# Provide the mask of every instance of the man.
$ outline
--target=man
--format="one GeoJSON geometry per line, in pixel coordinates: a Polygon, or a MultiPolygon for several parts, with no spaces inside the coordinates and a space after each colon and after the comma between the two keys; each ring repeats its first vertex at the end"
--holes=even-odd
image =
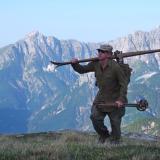
{"type": "Polygon", "coordinates": [[[94,129],[95,129],[99,136],[99,142],[104,143],[107,138],[111,136],[112,143],[119,143],[119,141],[121,137],[121,130],[120,126],[121,124],[121,120],[125,113],[125,107],[123,107],[123,103],[127,102],[126,94],[127,96],[127,82],[124,73],[122,69],[117,62],[109,58],[112,56],[113,52],[112,53],[113,48],[112,46],[107,44],[103,44],[97,49],[98,51],[98,55],[99,61],[95,62],[91,62],[86,65],[81,65],[77,62],[78,60],[73,58],[72,62],[72,66],[74,70],[81,74],[89,72],[93,72],[95,73],[97,88],[98,86],[99,90],[97,94],[93,103],[91,111],[91,115],[90,117],[92,121],[94,129]],[[108,115],[111,125],[111,130],[112,128],[111,135],[109,132],[107,128],[104,124],[104,118],[108,115]],[[103,103],[116,103],[118,107],[111,107],[113,106],[108,107],[104,106],[105,107],[100,107],[99,103],[103,103]]]}

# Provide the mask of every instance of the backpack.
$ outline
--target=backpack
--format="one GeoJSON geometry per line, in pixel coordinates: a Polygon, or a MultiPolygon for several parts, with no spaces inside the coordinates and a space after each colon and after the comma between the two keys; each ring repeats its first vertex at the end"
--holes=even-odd
{"type": "Polygon", "coordinates": [[[129,84],[132,70],[132,68],[129,68],[131,67],[127,64],[122,63],[118,63],[124,72],[126,78],[127,80],[128,85],[129,84]]]}

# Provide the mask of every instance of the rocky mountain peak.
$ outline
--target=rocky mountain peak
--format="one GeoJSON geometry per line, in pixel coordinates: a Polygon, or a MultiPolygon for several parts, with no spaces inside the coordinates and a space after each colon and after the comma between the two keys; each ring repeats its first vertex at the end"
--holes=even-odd
{"type": "Polygon", "coordinates": [[[38,31],[31,31],[33,32],[28,32],[30,33],[26,34],[25,38],[34,38],[43,37],[44,35],[38,31]]]}
{"type": "MultiPolygon", "coordinates": [[[[94,85],[94,74],[90,75],[82,75],[76,74],[70,66],[58,67],[57,72],[53,72],[50,60],[59,61],[67,61],[74,57],[81,59],[95,56],[96,50],[99,47],[100,43],[86,43],[75,40],[60,40],[52,36],[48,37],[37,31],[26,34],[25,38],[17,42],[9,49],[0,49],[0,78],[1,82],[0,93],[0,105],[7,110],[11,107],[10,114],[6,113],[5,117],[12,116],[14,111],[15,117],[17,117],[24,114],[24,121],[25,131],[42,131],[62,129],[67,128],[90,129],[90,122],[89,117],[91,104],[98,89],[94,85]],[[23,109],[23,111],[17,112],[17,109],[23,109]]],[[[136,95],[142,94],[148,98],[152,108],[156,115],[159,115],[160,111],[159,103],[160,103],[159,97],[160,93],[159,86],[159,75],[160,57],[158,53],[144,56],[138,56],[134,58],[127,59],[127,63],[129,63],[135,72],[132,74],[128,97],[130,101],[134,100],[136,95]]],[[[115,50],[119,50],[124,52],[129,51],[143,50],[160,48],[160,26],[157,29],[150,32],[145,32],[139,31],[106,43],[110,43],[113,46],[115,50]]],[[[135,116],[140,117],[143,115],[137,113],[135,110],[126,115],[124,123],[127,124],[133,120],[135,116]]],[[[7,124],[4,119],[0,119],[0,126],[6,124],[3,128],[12,130],[14,125],[7,124]]],[[[0,109],[0,113],[4,113],[0,109]]],[[[13,122],[14,120],[9,121],[13,122]]]]}

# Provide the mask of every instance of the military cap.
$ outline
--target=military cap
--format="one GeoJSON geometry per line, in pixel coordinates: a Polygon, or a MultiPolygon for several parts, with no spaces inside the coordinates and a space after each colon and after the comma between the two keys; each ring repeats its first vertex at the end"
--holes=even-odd
{"type": "Polygon", "coordinates": [[[103,51],[112,52],[113,48],[111,45],[107,44],[103,44],[99,46],[101,47],[96,50],[100,51],[103,51]]]}

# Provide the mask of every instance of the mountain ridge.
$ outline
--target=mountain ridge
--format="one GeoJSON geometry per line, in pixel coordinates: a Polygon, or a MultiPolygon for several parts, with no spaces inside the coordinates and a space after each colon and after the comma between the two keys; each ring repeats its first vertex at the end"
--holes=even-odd
{"type": "MultiPolygon", "coordinates": [[[[94,85],[94,74],[80,75],[74,72],[71,66],[67,66],[61,67],[54,71],[49,60],[66,61],[74,57],[81,59],[84,58],[93,57],[97,54],[95,49],[99,47],[100,43],[86,43],[75,40],[59,40],[58,38],[45,36],[41,33],[37,32],[33,32],[8,47],[4,47],[0,49],[0,78],[2,84],[0,88],[0,109],[6,109],[5,114],[6,118],[0,120],[0,124],[4,126],[3,130],[0,130],[0,132],[24,132],[19,127],[21,123],[26,127],[25,132],[42,131],[55,130],[67,128],[72,129],[93,130],[89,117],[91,104],[98,89],[94,85]],[[13,123],[15,119],[9,117],[17,117],[21,115],[25,114],[23,122],[25,123],[20,122],[16,125],[17,121],[13,123]],[[15,110],[22,110],[24,111],[17,114],[15,110]],[[7,111],[8,109],[12,109],[7,113],[7,111]]],[[[160,111],[159,106],[160,102],[159,98],[160,92],[159,82],[160,68],[160,56],[158,53],[149,55],[139,56],[132,58],[127,58],[125,62],[129,63],[133,70],[128,92],[128,98],[130,102],[134,101],[137,95],[142,94],[149,100],[149,104],[151,104],[151,109],[146,113],[140,113],[134,109],[128,109],[123,123],[124,126],[133,122],[135,116],[139,118],[142,116],[147,118],[147,114],[154,114],[158,119],[160,116],[160,111]],[[147,79],[145,75],[150,75],[147,79]]],[[[160,48],[160,26],[156,29],[146,33],[136,32],[120,39],[106,42],[113,45],[114,50],[131,51],[160,48]]]]}

